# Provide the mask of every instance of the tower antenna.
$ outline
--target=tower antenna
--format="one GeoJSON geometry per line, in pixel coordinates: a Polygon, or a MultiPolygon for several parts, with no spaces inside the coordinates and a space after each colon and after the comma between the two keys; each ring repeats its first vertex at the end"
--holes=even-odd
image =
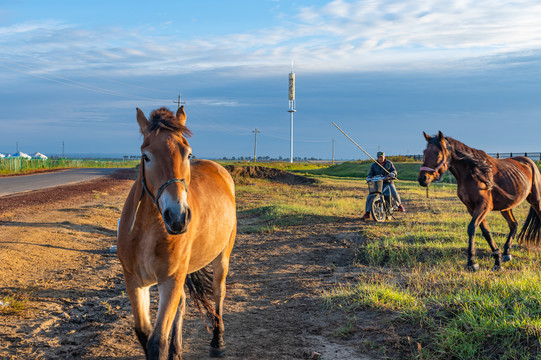
{"type": "Polygon", "coordinates": [[[290,142],[291,140],[290,147],[290,163],[293,163],[293,126],[294,114],[296,111],[295,88],[295,74],[293,71],[293,59],[291,65],[291,71],[289,74],[289,107],[288,111],[290,114],[290,142]]]}

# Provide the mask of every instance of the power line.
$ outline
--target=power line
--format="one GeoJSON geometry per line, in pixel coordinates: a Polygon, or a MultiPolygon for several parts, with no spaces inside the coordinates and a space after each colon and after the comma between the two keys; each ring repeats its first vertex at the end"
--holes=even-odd
{"type": "MultiPolygon", "coordinates": [[[[100,79],[108,82],[119,83],[117,84],[127,85],[131,88],[135,87],[139,88],[153,92],[157,92],[168,93],[169,91],[167,90],[150,88],[145,86],[137,85],[136,84],[111,78],[112,77],[101,76],[93,72],[90,76],[93,78],[100,79]]],[[[33,59],[36,62],[44,60],[40,57],[33,56],[29,54],[23,55],[27,58],[33,59]]],[[[14,61],[12,59],[11,61],[4,58],[2,60],[24,67],[30,68],[30,67],[14,61]]]]}
{"type": "MultiPolygon", "coordinates": [[[[123,93],[116,91],[98,87],[82,82],[55,75],[47,74],[47,76],[42,75],[23,70],[0,63],[0,67],[26,75],[49,81],[61,84],[67,86],[78,88],[89,91],[114,96],[132,99],[156,101],[164,102],[168,100],[161,99],[157,99],[134,95],[123,93]]],[[[28,66],[4,59],[1,60],[18,66],[26,68],[30,70],[34,70],[33,68],[28,66]]]]}

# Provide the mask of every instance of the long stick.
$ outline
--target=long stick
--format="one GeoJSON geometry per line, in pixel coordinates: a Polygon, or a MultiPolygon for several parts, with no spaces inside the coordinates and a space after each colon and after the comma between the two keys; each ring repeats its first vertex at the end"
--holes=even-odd
{"type": "Polygon", "coordinates": [[[389,174],[390,174],[390,172],[378,162],[358,144],[349,136],[335,123],[333,122],[331,123],[341,132],[352,142],[359,148],[371,159],[389,174]]]}

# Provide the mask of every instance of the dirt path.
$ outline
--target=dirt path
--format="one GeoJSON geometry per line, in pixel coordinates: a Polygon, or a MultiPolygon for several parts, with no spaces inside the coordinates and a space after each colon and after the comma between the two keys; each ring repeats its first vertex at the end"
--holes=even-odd
{"type": "MultiPolygon", "coordinates": [[[[130,175],[90,182],[55,193],[32,193],[0,203],[0,299],[8,295],[22,299],[28,308],[13,314],[0,313],[0,359],[144,359],[134,334],[128,298],[125,294],[120,265],[116,256],[109,254],[109,247],[115,243],[116,222],[132,182],[130,175]]],[[[348,321],[342,312],[326,309],[321,299],[321,292],[340,281],[354,278],[361,269],[349,266],[353,263],[355,246],[361,239],[358,219],[345,219],[341,222],[330,224],[309,224],[267,234],[239,234],[231,261],[230,283],[224,317],[229,359],[316,359],[319,352],[321,359],[369,359],[390,358],[372,350],[368,357],[366,346],[361,346],[363,340],[401,342],[394,331],[373,330],[382,320],[367,312],[361,324],[366,332],[355,331],[347,338],[337,336],[335,331],[348,321]]],[[[207,333],[199,315],[189,304],[184,329],[184,359],[206,359],[211,335],[207,333]]],[[[156,307],[157,295],[154,291],[152,306],[156,307]]]]}

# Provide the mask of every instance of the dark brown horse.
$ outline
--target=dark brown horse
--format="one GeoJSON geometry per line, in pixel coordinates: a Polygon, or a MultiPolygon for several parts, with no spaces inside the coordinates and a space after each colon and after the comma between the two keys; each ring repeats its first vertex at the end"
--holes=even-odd
{"type": "Polygon", "coordinates": [[[476,255],[474,239],[476,230],[480,225],[483,234],[492,251],[492,255],[495,259],[494,270],[500,270],[502,261],[506,262],[511,260],[510,248],[513,239],[517,232],[517,222],[512,212],[513,208],[526,200],[530,203],[531,207],[526,221],[519,235],[519,241],[526,244],[539,244],[541,240],[541,175],[535,163],[527,157],[516,157],[505,159],[496,159],[488,155],[483,151],[471,148],[452,138],[443,136],[441,130],[437,136],[431,137],[424,133],[425,138],[428,143],[424,153],[424,163],[420,170],[418,180],[421,186],[427,187],[449,169],[457,180],[457,195],[466,206],[472,217],[467,230],[469,238],[467,269],[471,271],[477,271],[479,266],[476,262],[476,255]],[[485,217],[491,211],[499,211],[508,223],[510,231],[503,249],[503,259],[497,246],[494,242],[485,217]]]}
{"type": "Polygon", "coordinates": [[[182,347],[182,322],[185,306],[185,284],[196,299],[200,299],[210,312],[213,323],[213,337],[210,350],[210,356],[221,356],[226,349],[223,339],[224,325],[222,319],[222,311],[230,256],[236,235],[236,211],[233,179],[226,170],[214,162],[203,160],[190,163],[191,149],[185,137],[190,131],[185,127],[186,117],[183,106],[175,114],[164,108],[154,111],[148,121],[141,110],[137,109],[137,120],[144,138],[141,148],[142,153],[139,177],[133,186],[125,203],[120,222],[117,248],[134,317],[135,331],[148,359],[180,359],[182,347]],[[149,287],[158,284],[159,306],[154,326],[151,325],[149,313],[149,287]],[[215,310],[205,301],[205,290],[210,290],[214,294],[215,310]],[[212,264],[213,275],[204,269],[208,263],[212,264]]]}

